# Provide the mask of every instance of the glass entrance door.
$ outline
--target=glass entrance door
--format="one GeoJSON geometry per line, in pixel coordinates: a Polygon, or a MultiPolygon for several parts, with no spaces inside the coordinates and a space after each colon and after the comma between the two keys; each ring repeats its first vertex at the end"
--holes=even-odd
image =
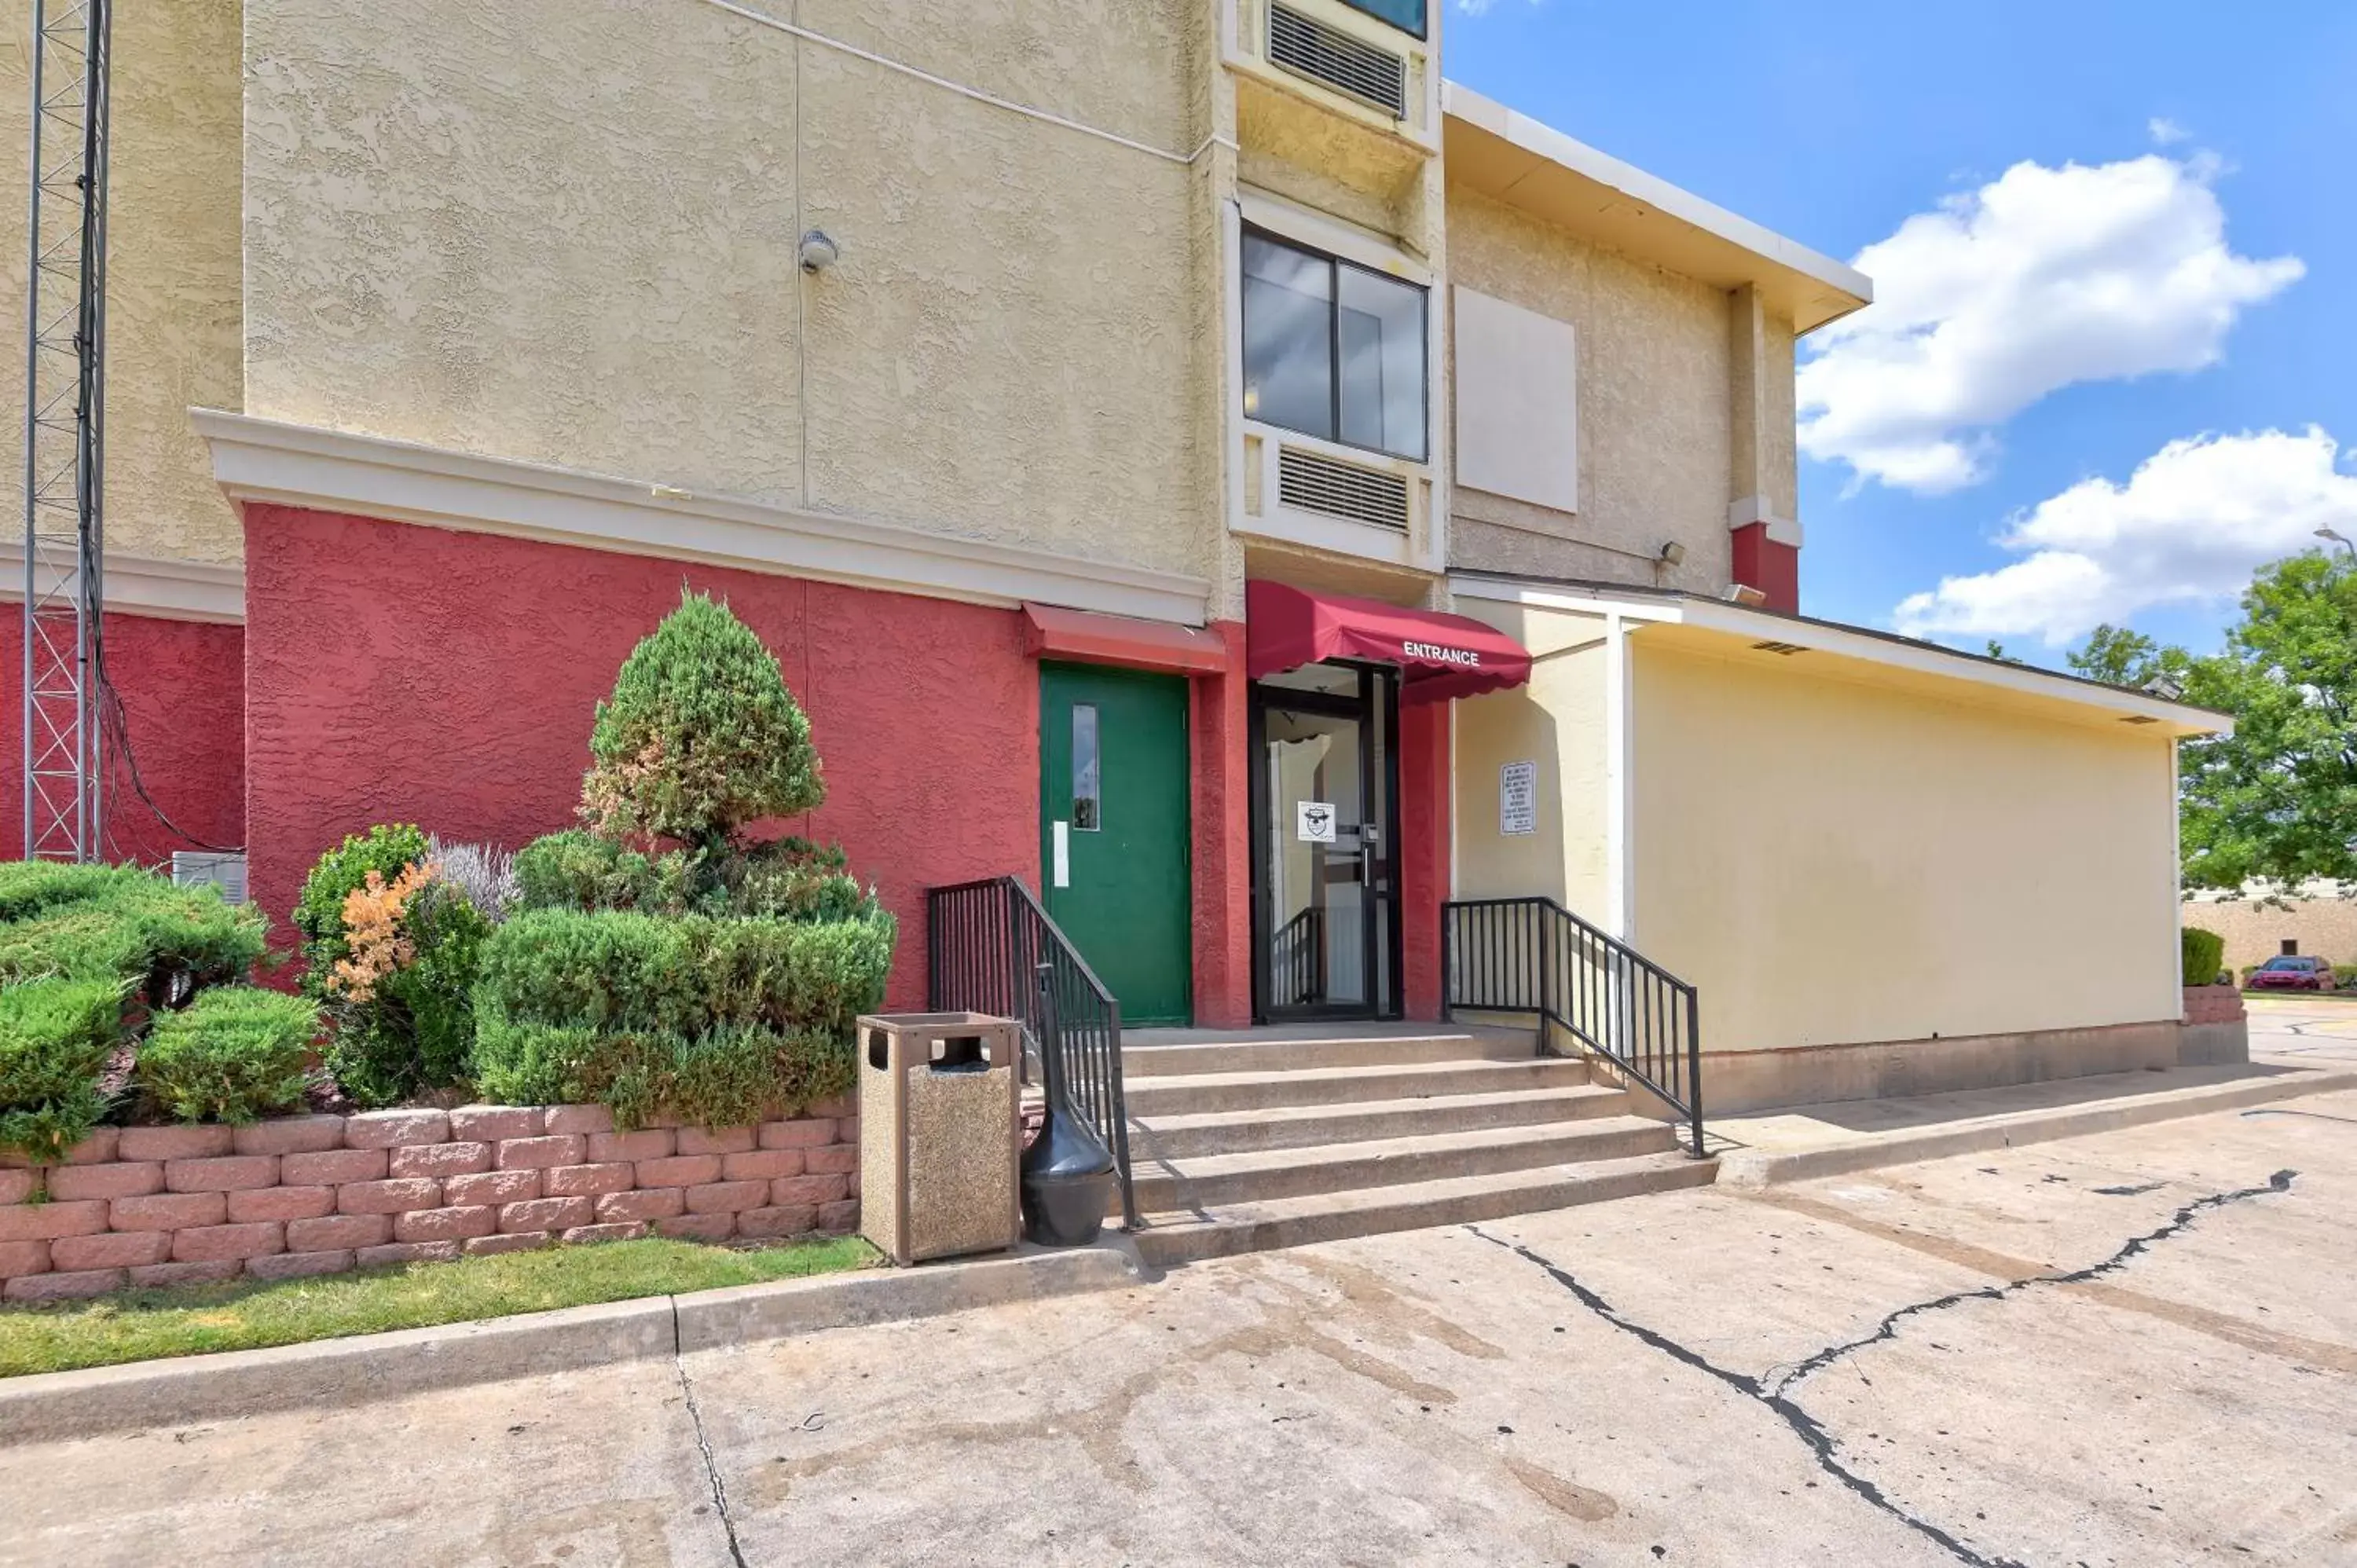
{"type": "Polygon", "coordinates": [[[1263,1018],[1398,1016],[1395,846],[1395,678],[1390,670],[1323,662],[1255,682],[1251,714],[1254,779],[1255,980],[1256,1007],[1263,1018]]]}

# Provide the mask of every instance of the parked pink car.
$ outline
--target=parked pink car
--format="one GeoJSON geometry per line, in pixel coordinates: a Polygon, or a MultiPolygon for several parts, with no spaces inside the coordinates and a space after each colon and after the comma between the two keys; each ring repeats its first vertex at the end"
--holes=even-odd
{"type": "Polygon", "coordinates": [[[2336,979],[2331,966],[2320,958],[2302,956],[2279,956],[2265,961],[2252,975],[2248,983],[2250,989],[2289,989],[2325,992],[2336,989],[2336,979]]]}

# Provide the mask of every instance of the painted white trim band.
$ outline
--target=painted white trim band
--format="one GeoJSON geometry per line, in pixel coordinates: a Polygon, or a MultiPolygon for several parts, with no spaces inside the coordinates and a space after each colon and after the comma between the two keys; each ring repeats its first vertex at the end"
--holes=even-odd
{"type": "Polygon", "coordinates": [[[664,559],[679,560],[1012,608],[1027,601],[1193,626],[1203,625],[1211,584],[1200,578],[725,496],[705,495],[671,486],[203,409],[190,410],[191,424],[211,446],[215,478],[233,501],[272,503],[664,559]]]}
{"type": "MultiPolygon", "coordinates": [[[[102,596],[105,612],[213,623],[242,624],[244,618],[244,574],[242,566],[110,553],[104,559],[102,596]]],[[[21,541],[0,542],[0,602],[21,603],[23,596],[23,549],[21,541]]]]}

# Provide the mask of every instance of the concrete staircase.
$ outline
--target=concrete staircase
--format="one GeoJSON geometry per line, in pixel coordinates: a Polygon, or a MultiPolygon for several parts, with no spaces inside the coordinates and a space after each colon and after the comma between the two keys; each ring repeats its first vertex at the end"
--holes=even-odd
{"type": "Polygon", "coordinates": [[[1156,1265],[1387,1231],[1469,1222],[1710,1182],[1716,1163],[1679,1153],[1674,1125],[1631,1112],[1628,1090],[1592,1079],[1587,1062],[1539,1057],[1531,1030],[1358,1025],[1348,1028],[1265,1029],[1223,1037],[1197,1031],[1139,1031],[1124,1043],[1123,1065],[1137,1203],[1146,1226],[1135,1238],[1146,1259],[1156,1265]]]}

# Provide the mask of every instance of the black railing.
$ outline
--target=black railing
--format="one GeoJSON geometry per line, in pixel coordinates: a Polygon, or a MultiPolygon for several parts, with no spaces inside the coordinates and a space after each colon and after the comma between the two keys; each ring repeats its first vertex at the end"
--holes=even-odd
{"type": "Polygon", "coordinates": [[[1327,952],[1325,908],[1311,905],[1272,933],[1270,965],[1270,1004],[1280,1007],[1297,1007],[1327,1000],[1327,952]]]}
{"type": "Polygon", "coordinates": [[[1550,1025],[1638,1081],[1688,1122],[1694,1154],[1704,1155],[1698,1007],[1695,988],[1549,899],[1530,897],[1447,902],[1441,913],[1447,1011],[1526,1013],[1539,1017],[1542,1046],[1553,1050],[1550,1025]]]}
{"type": "Polygon", "coordinates": [[[928,1006],[936,1011],[965,1010],[1019,1019],[1025,1026],[1027,1053],[1038,1056],[1044,1072],[1028,1079],[1043,1082],[1047,1057],[1055,1052],[1059,1077],[1071,1107],[1096,1133],[1116,1162],[1125,1228],[1137,1230],[1121,1064],[1121,1027],[1118,1004],[1018,877],[1006,876],[928,890],[928,1006]]]}

